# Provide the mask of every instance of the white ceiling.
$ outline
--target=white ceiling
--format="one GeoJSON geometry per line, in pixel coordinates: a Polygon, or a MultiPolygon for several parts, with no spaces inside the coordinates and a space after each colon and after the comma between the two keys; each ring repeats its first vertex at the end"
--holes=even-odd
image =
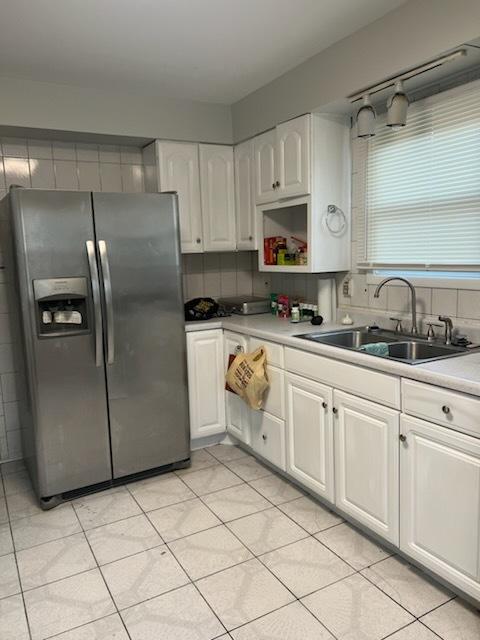
{"type": "Polygon", "coordinates": [[[56,83],[229,104],[236,101],[337,41],[381,17],[406,1],[399,0],[2,0],[0,28],[0,74],[56,83]]]}

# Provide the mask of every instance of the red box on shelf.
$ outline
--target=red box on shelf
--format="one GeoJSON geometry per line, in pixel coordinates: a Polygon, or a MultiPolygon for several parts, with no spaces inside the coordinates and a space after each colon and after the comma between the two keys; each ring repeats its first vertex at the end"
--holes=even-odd
{"type": "Polygon", "coordinates": [[[279,236],[274,236],[270,237],[264,237],[264,265],[277,265],[277,249],[282,246],[286,247],[286,238],[279,236]]]}

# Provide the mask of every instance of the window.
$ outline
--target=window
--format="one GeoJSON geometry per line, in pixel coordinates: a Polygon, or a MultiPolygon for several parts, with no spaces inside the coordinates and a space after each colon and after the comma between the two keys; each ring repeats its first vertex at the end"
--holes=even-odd
{"type": "Polygon", "coordinates": [[[360,154],[357,168],[365,189],[364,206],[359,207],[357,242],[359,266],[402,266],[419,269],[446,270],[464,268],[480,268],[480,81],[413,103],[409,108],[407,126],[399,131],[392,131],[386,127],[384,117],[378,119],[376,135],[365,143],[365,154],[360,154]]]}

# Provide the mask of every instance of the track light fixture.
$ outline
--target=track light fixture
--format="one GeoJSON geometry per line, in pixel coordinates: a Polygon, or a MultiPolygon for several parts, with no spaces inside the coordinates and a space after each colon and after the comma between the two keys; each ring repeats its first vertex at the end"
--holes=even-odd
{"type": "Polygon", "coordinates": [[[394,130],[398,130],[406,125],[407,117],[407,113],[409,102],[408,98],[404,92],[402,80],[398,80],[395,84],[394,93],[387,101],[387,118],[386,125],[394,130]]]}
{"type": "Polygon", "coordinates": [[[375,135],[375,129],[376,111],[371,103],[369,94],[365,94],[363,97],[363,103],[357,113],[357,133],[358,137],[367,138],[375,135]]]}

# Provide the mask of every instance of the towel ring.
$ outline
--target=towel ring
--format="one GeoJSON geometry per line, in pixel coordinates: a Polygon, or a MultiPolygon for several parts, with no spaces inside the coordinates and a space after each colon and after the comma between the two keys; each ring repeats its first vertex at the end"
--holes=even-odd
{"type": "Polygon", "coordinates": [[[330,233],[335,236],[341,235],[345,230],[347,226],[347,221],[346,217],[344,213],[340,208],[333,204],[327,205],[327,213],[324,219],[325,225],[330,233]],[[339,222],[339,227],[332,226],[332,219],[336,218],[339,222]]]}

